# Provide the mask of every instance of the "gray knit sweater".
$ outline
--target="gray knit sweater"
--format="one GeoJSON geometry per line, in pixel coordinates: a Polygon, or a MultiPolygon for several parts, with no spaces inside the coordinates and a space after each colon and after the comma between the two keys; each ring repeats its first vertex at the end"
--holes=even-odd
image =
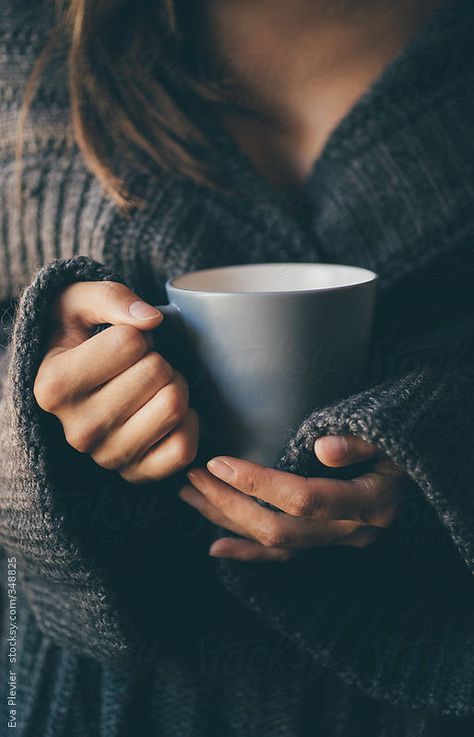
{"type": "MultiPolygon", "coordinates": [[[[17,728],[23,737],[159,735],[163,737],[304,737],[396,737],[472,735],[474,727],[474,467],[472,448],[474,412],[474,95],[474,5],[464,0],[437,14],[337,127],[306,182],[299,208],[266,185],[228,134],[211,119],[216,149],[222,152],[230,181],[239,186],[239,197],[212,191],[170,175],[127,171],[127,182],[148,204],[125,218],[105,196],[71,141],[63,63],[56,57],[41,84],[26,134],[22,209],[15,198],[14,133],[23,87],[52,18],[52,1],[0,1],[0,302],[4,304],[1,365],[0,544],[6,556],[16,558],[18,578],[18,638],[15,664],[8,660],[9,599],[0,648],[2,667],[16,671],[17,728]],[[194,269],[229,264],[272,261],[337,262],[372,268],[381,276],[373,351],[361,391],[328,408],[319,407],[289,435],[278,466],[306,476],[324,473],[311,450],[316,436],[347,432],[376,443],[411,476],[412,488],[399,521],[369,549],[327,548],[310,551],[287,564],[245,564],[208,558],[208,544],[222,533],[176,497],[184,475],[136,489],[67,445],[58,421],[38,408],[31,391],[48,333],[48,309],[59,289],[76,280],[121,279],[149,301],[163,303],[165,278],[194,269]]],[[[7,731],[7,678],[1,677],[0,735],[7,731]]],[[[6,593],[6,570],[0,584],[6,593]]]]}

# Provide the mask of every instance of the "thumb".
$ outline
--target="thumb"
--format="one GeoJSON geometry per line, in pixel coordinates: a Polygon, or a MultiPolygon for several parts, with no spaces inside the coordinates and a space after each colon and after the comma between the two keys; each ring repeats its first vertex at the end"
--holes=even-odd
{"type": "Polygon", "coordinates": [[[106,323],[114,325],[119,324],[126,324],[145,331],[156,328],[163,321],[163,314],[157,309],[141,299],[125,285],[115,282],[105,282],[78,282],[66,288],[59,297],[53,309],[53,318],[62,328],[66,326],[88,332],[95,326],[106,323]]]}
{"type": "Polygon", "coordinates": [[[369,443],[357,436],[328,435],[317,438],[314,444],[314,451],[318,459],[325,465],[331,467],[341,467],[364,461],[376,457],[380,452],[376,446],[369,443]]]}

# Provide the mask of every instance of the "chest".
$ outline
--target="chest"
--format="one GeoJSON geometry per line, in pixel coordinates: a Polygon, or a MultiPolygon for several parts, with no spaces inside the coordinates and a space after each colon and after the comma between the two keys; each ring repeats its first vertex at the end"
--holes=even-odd
{"type": "Polygon", "coordinates": [[[369,88],[382,71],[404,46],[410,34],[409,30],[398,27],[396,18],[387,18],[387,13],[370,14],[370,32],[360,20],[331,19],[331,13],[322,13],[318,3],[251,3],[235,0],[206,0],[203,27],[209,49],[209,63],[218,79],[226,87],[226,97],[233,107],[220,114],[225,126],[261,175],[276,189],[299,190],[322,152],[332,132],[369,88]],[[282,5],[289,6],[282,12],[282,5]]]}
{"type": "Polygon", "coordinates": [[[235,113],[225,113],[221,115],[222,123],[261,177],[274,189],[291,193],[297,197],[323,147],[328,133],[314,121],[309,120],[305,128],[293,129],[289,126],[273,124],[235,113]]]}

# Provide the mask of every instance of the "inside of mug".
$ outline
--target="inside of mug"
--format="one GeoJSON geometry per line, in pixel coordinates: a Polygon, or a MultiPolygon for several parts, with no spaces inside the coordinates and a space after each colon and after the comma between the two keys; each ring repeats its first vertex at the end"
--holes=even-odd
{"type": "Polygon", "coordinates": [[[362,268],[336,264],[292,263],[272,263],[270,264],[256,264],[232,266],[202,270],[185,274],[172,279],[172,286],[180,289],[196,291],[241,293],[242,292],[283,292],[339,288],[369,282],[376,278],[374,272],[362,268]]]}

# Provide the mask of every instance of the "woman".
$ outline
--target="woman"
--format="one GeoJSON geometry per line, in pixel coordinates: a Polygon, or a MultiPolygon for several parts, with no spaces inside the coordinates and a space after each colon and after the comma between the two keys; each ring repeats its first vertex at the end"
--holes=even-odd
{"type": "Polygon", "coordinates": [[[473,404],[473,195],[472,2],[212,2],[200,5],[73,0],[60,9],[55,27],[53,3],[20,1],[2,8],[1,298],[6,308],[2,366],[1,541],[4,552],[4,607],[2,723],[26,735],[225,735],[471,735],[474,713],[472,432],[473,404]],[[186,379],[153,348],[149,331],[160,324],[165,279],[185,271],[227,264],[269,261],[327,261],[361,265],[379,272],[380,288],[374,348],[361,392],[311,414],[292,435],[273,470],[227,456],[211,464],[199,442],[199,417],[190,405],[186,379]],[[268,501],[281,512],[258,505],[249,495],[268,501]],[[20,200],[15,145],[21,155],[20,200]],[[20,146],[13,129],[20,118],[20,146]]]}

